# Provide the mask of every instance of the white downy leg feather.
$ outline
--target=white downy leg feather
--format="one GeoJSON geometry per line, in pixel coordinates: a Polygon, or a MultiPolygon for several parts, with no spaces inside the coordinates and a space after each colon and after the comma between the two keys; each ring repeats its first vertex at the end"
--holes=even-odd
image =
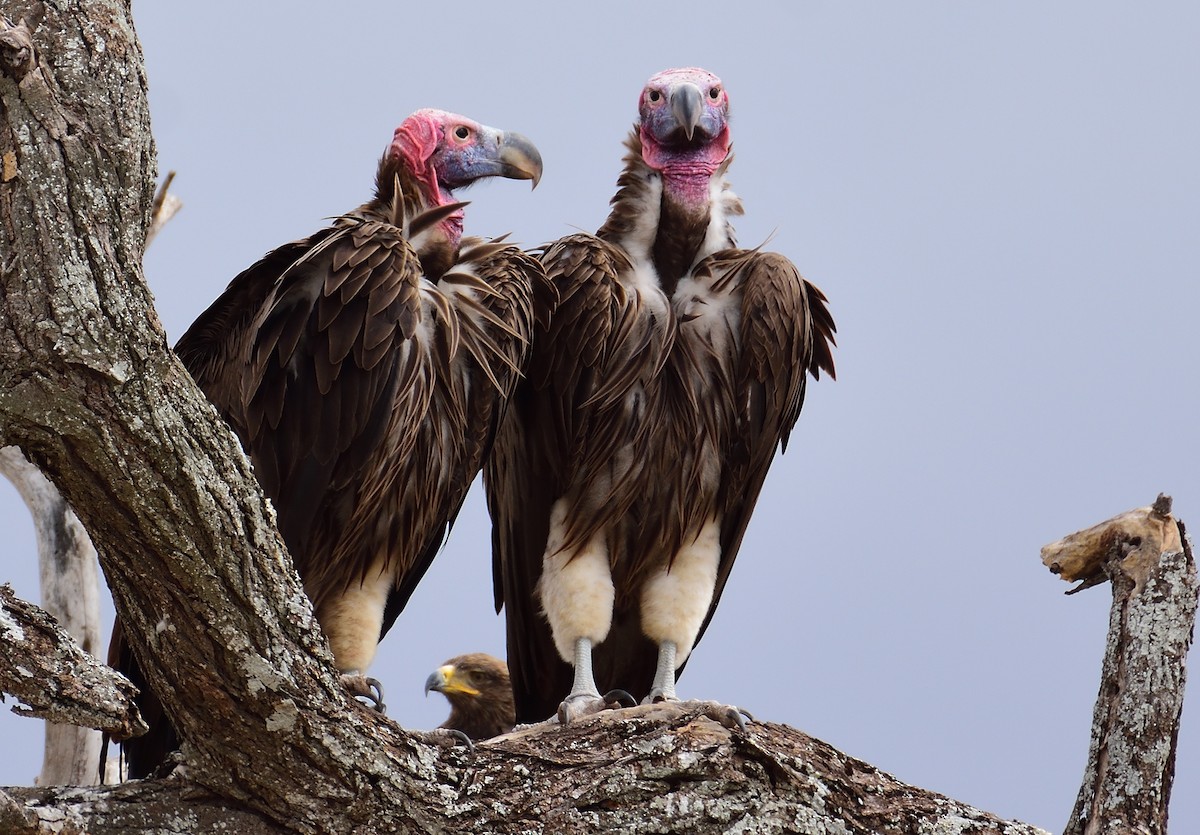
{"type": "Polygon", "coordinates": [[[578,640],[585,637],[594,645],[603,641],[611,626],[615,594],[610,571],[608,550],[600,534],[576,551],[559,551],[566,535],[565,503],[560,498],[552,510],[550,529],[539,588],[542,606],[550,624],[557,651],[565,662],[574,663],[578,640]]]}
{"type": "Polygon", "coordinates": [[[338,671],[363,673],[371,663],[377,651],[386,601],[393,584],[392,571],[383,571],[383,561],[379,560],[371,567],[362,585],[353,585],[339,597],[324,605],[317,616],[330,642],[338,671]]]}
{"type": "Polygon", "coordinates": [[[677,553],[669,571],[664,569],[651,577],[644,587],[641,600],[642,627],[645,634],[661,646],[665,641],[675,644],[675,669],[687,659],[712,599],[720,556],[720,535],[719,520],[714,518],[707,521],[694,541],[689,542],[677,553]]]}

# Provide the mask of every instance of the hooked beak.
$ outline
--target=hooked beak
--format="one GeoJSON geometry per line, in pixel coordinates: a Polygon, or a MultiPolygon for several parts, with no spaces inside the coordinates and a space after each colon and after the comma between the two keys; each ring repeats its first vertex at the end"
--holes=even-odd
{"type": "Polygon", "coordinates": [[[687,140],[691,141],[694,133],[703,113],[703,96],[700,90],[696,85],[689,83],[683,83],[673,89],[670,94],[670,105],[671,111],[678,125],[683,131],[687,140]]]}
{"type": "Polygon", "coordinates": [[[454,693],[464,693],[468,695],[479,695],[479,691],[467,686],[456,677],[456,668],[452,665],[444,665],[430,674],[425,683],[424,691],[426,696],[432,689],[445,694],[454,693]]]}
{"type": "Polygon", "coordinates": [[[539,183],[543,169],[541,154],[531,140],[518,133],[505,132],[501,138],[498,155],[501,165],[501,176],[513,179],[527,179],[532,180],[533,189],[539,183]]]}

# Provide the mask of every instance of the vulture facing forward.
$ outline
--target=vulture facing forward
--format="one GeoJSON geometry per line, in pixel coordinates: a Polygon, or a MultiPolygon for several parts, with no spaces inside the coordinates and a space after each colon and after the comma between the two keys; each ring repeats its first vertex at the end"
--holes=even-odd
{"type": "MultiPolygon", "coordinates": [[[[377,683],[363,677],[376,649],[432,561],[490,447],[501,413],[527,356],[536,308],[552,308],[552,290],[538,261],[512,245],[463,236],[463,210],[451,193],[480,179],[497,176],[538,181],[542,169],[540,155],[530,141],[443,111],[421,110],[400,124],[378,167],[375,198],[308,237],[279,247],[237,276],[180,340],[175,350],[202,389],[238,435],[277,514],[279,528],[350,691],[378,700],[377,683]]],[[[143,774],[164,754],[143,738],[126,744],[131,776],[143,774]]],[[[119,667],[133,663],[127,648],[115,647],[119,667]]]]}
{"type": "Polygon", "coordinates": [[[563,720],[598,707],[600,693],[618,687],[647,700],[675,699],[675,677],[715,611],[776,448],[785,444],[803,405],[807,375],[833,374],[834,324],[821,293],[781,255],[737,248],[729,219],[743,210],[724,177],[731,160],[727,94],[717,77],[699,68],[667,70],[651,78],[644,90],[610,215],[596,235],[574,233],[545,247],[542,261],[561,298],[557,309],[537,331],[526,377],[515,391],[484,476],[493,523],[496,604],[507,611],[508,657],[519,723],[538,721],[558,711],[563,720]]]}

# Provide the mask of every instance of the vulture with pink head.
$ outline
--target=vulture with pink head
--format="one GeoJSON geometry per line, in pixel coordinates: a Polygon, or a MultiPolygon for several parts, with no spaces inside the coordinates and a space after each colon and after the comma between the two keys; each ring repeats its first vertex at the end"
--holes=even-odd
{"type": "MultiPolygon", "coordinates": [[[[463,236],[463,208],[453,191],[490,176],[539,181],[541,156],[529,140],[443,111],[422,109],[400,124],[378,167],[374,198],[310,236],[274,249],[239,275],[182,337],[175,349],[194,379],[236,432],[276,510],[279,527],[348,688],[382,706],[378,683],[364,676],[378,646],[434,558],[480,468],[529,350],[537,312],[554,308],[553,291],[537,259],[502,241],[463,236]]],[[[175,742],[152,734],[125,744],[131,777],[148,773],[175,742]]],[[[109,657],[126,670],[134,661],[118,629],[109,657]]]]}
{"type": "Polygon", "coordinates": [[[509,664],[519,722],[538,721],[556,712],[564,721],[602,705],[601,693],[617,687],[646,700],[674,699],[676,676],[716,609],[776,448],[785,446],[802,408],[808,375],[833,374],[834,325],[823,294],[780,254],[737,248],[730,220],[744,210],[725,179],[730,163],[729,98],[719,78],[700,68],[659,72],[645,86],[609,217],[596,234],[572,234],[544,247],[541,258],[560,298],[553,315],[540,317],[526,376],[515,390],[484,474],[493,525],[496,607],[506,609],[509,664]]]}

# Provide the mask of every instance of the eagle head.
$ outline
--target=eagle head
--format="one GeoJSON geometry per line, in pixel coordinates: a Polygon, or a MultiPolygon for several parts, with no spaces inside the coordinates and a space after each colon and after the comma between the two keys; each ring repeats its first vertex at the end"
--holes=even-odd
{"type": "Polygon", "coordinates": [[[473,653],[452,658],[431,674],[425,682],[425,693],[435,690],[444,694],[450,702],[453,711],[442,727],[461,731],[472,739],[485,739],[510,731],[515,723],[515,711],[512,691],[507,665],[502,661],[484,653],[473,653]]]}
{"type": "Polygon", "coordinates": [[[692,67],[665,70],[651,77],[642,91],[639,101],[639,132],[643,159],[652,169],[677,178],[702,177],[706,180],[727,157],[730,149],[728,122],[729,114],[729,98],[719,78],[704,69],[692,67]]]}

